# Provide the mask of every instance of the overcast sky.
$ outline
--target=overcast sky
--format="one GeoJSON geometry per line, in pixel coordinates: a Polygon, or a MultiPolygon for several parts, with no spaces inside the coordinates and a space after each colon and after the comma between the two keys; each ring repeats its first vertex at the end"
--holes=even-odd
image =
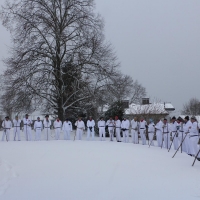
{"type": "MultiPolygon", "coordinates": [[[[121,64],[121,71],[131,76],[136,79],[147,89],[148,95],[146,95],[152,99],[156,98],[162,101],[171,102],[176,109],[175,115],[182,109],[183,104],[193,97],[200,98],[199,84],[200,76],[200,0],[169,0],[165,1],[159,0],[96,0],[96,11],[102,15],[105,22],[105,31],[106,39],[111,42],[115,49],[117,55],[121,64]]],[[[0,41],[0,58],[7,56],[7,48],[10,44],[10,37],[8,32],[0,25],[1,40],[0,41]]],[[[1,61],[0,68],[3,65],[1,61]]]]}

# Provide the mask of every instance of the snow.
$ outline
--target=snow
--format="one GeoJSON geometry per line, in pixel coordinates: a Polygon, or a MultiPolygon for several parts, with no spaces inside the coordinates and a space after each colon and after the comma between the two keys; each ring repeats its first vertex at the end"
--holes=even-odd
{"type": "Polygon", "coordinates": [[[194,167],[191,167],[193,158],[183,153],[178,153],[172,160],[173,150],[168,153],[166,149],[155,147],[148,148],[148,146],[139,144],[110,142],[107,137],[107,141],[101,142],[96,137],[94,141],[77,141],[66,141],[62,140],[56,141],[51,138],[51,141],[40,141],[0,142],[0,200],[56,200],[54,199],[63,200],[128,200],[132,199],[145,200],[155,200],[159,199],[166,200],[195,200],[200,198],[200,162],[196,162],[194,167]]]}

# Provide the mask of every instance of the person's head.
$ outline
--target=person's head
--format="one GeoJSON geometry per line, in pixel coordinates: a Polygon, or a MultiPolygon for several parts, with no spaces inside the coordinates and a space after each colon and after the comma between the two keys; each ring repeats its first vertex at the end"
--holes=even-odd
{"type": "Polygon", "coordinates": [[[49,116],[50,115],[46,115],[45,117],[47,121],[49,117],[49,116]]]}
{"type": "Polygon", "coordinates": [[[7,122],[9,120],[9,116],[6,116],[5,119],[7,122]]]}
{"type": "Polygon", "coordinates": [[[37,121],[40,121],[40,117],[37,117],[37,121]]]}
{"type": "Polygon", "coordinates": [[[193,117],[192,115],[191,120],[192,123],[196,121],[196,117],[194,115],[193,117]]]}
{"type": "Polygon", "coordinates": [[[167,123],[167,119],[165,118],[164,117],[163,123],[166,124],[167,123]]]}
{"type": "Polygon", "coordinates": [[[174,115],[172,118],[172,122],[175,122],[176,121],[176,117],[174,115]]]}
{"type": "Polygon", "coordinates": [[[100,119],[102,122],[104,118],[102,117],[100,117],[100,119]]]}
{"type": "Polygon", "coordinates": [[[83,118],[79,116],[78,119],[78,121],[81,121],[82,119],[83,118]]]}
{"type": "Polygon", "coordinates": [[[185,122],[189,121],[189,116],[187,116],[184,118],[185,122]]]}
{"type": "Polygon", "coordinates": [[[56,119],[59,123],[59,119],[60,120],[58,116],[56,119]]]}
{"type": "Polygon", "coordinates": [[[137,117],[134,117],[134,121],[137,121],[137,117]]]}
{"type": "Polygon", "coordinates": [[[149,123],[153,123],[153,119],[150,118],[149,121],[149,123]]]}
{"type": "Polygon", "coordinates": [[[128,118],[124,117],[124,121],[128,120],[126,119],[128,118]]]}
{"type": "Polygon", "coordinates": [[[140,120],[143,121],[144,119],[143,115],[142,117],[141,115],[140,120]]]}
{"type": "Polygon", "coordinates": [[[109,119],[112,120],[112,116],[110,116],[109,119]]]}
{"type": "Polygon", "coordinates": [[[18,116],[15,116],[15,119],[18,120],[18,116]]]}
{"type": "Polygon", "coordinates": [[[89,120],[92,121],[92,116],[89,116],[89,120]]]}
{"type": "Polygon", "coordinates": [[[118,116],[115,116],[115,120],[118,120],[118,116]]]}
{"type": "Polygon", "coordinates": [[[28,119],[29,115],[27,114],[26,113],[25,118],[28,119]]]}
{"type": "Polygon", "coordinates": [[[66,122],[70,121],[68,120],[70,119],[66,118],[66,122]]]}

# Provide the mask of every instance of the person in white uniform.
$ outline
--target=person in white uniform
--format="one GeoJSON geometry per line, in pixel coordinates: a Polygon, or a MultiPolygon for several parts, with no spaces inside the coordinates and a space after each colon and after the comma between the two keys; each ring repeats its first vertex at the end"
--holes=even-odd
{"type": "Polygon", "coordinates": [[[87,140],[89,140],[91,135],[92,139],[93,141],[94,139],[94,132],[95,122],[92,118],[92,117],[91,115],[87,121],[87,140]]]}
{"type": "Polygon", "coordinates": [[[100,141],[105,141],[105,128],[106,124],[103,117],[102,116],[98,122],[99,134],[100,141]]]}
{"type": "Polygon", "coordinates": [[[55,119],[53,126],[54,124],[55,134],[55,139],[58,140],[60,139],[60,135],[62,126],[62,122],[60,120],[58,116],[56,120],[55,119]]]}
{"type": "Polygon", "coordinates": [[[126,117],[124,117],[124,119],[121,124],[121,129],[123,133],[123,141],[126,143],[130,142],[129,141],[129,132],[130,124],[129,119],[128,121],[126,117]]]}
{"type": "Polygon", "coordinates": [[[173,143],[174,149],[175,150],[179,149],[178,148],[178,134],[177,130],[178,126],[176,121],[176,117],[174,117],[176,116],[172,117],[171,130],[173,143]]]}
{"type": "Polygon", "coordinates": [[[187,154],[191,156],[192,156],[191,152],[190,151],[190,141],[189,134],[190,128],[192,125],[192,124],[190,120],[189,116],[186,116],[184,119],[183,127],[184,135],[185,139],[183,143],[186,149],[185,149],[187,154]]]}
{"type": "Polygon", "coordinates": [[[77,128],[76,133],[76,137],[78,140],[82,140],[82,136],[84,129],[85,131],[85,126],[84,122],[83,122],[81,117],[79,117],[75,124],[75,125],[77,128]]]}
{"type": "Polygon", "coordinates": [[[108,126],[108,130],[110,138],[110,141],[113,141],[114,133],[114,129],[115,123],[113,119],[112,118],[111,116],[108,121],[107,119],[106,126],[108,126]]]}
{"type": "MultiPolygon", "coordinates": [[[[199,140],[199,129],[198,124],[195,117],[193,115],[191,118],[191,123],[192,123],[189,129],[190,130],[189,137],[190,153],[192,156],[196,156],[196,155],[199,150],[198,144],[199,140]]],[[[198,160],[200,160],[199,157],[200,159],[200,155],[198,155],[198,160]]]]}
{"type": "Polygon", "coordinates": [[[135,116],[133,120],[131,120],[131,127],[132,141],[134,144],[138,144],[138,129],[139,125],[136,117],[135,116]]]}
{"type": "Polygon", "coordinates": [[[72,131],[72,123],[68,120],[70,119],[66,118],[65,123],[64,121],[62,129],[64,133],[64,140],[70,140],[70,134],[72,131]]]}
{"type": "Polygon", "coordinates": [[[163,121],[163,135],[164,139],[163,137],[164,141],[164,147],[167,149],[169,149],[170,145],[170,125],[168,123],[166,117],[163,121]]]}
{"type": "Polygon", "coordinates": [[[146,145],[146,129],[147,123],[144,119],[144,117],[141,117],[141,119],[139,123],[139,128],[140,136],[142,141],[142,145],[146,145]]]}
{"type": "Polygon", "coordinates": [[[163,123],[161,119],[157,122],[157,123],[155,127],[156,128],[156,132],[157,144],[158,147],[161,147],[162,143],[162,136],[163,132],[162,134],[163,130],[163,123]]]}
{"type": "Polygon", "coordinates": [[[35,136],[35,140],[37,141],[41,140],[41,134],[43,129],[43,125],[41,119],[40,121],[40,117],[37,117],[37,119],[34,124],[35,136]]]}
{"type": "Polygon", "coordinates": [[[119,116],[115,116],[115,130],[116,138],[117,142],[121,142],[121,134],[120,136],[121,128],[121,122],[118,117],[119,116]]]}
{"type": "Polygon", "coordinates": [[[180,146],[181,145],[181,147],[182,151],[186,152],[186,150],[185,143],[181,141],[183,141],[184,137],[183,124],[183,119],[180,117],[178,117],[177,120],[177,125],[178,139],[178,146],[180,146]],[[180,144],[182,143],[182,145],[180,144]]]}
{"type": "Polygon", "coordinates": [[[25,137],[27,141],[31,141],[32,139],[31,129],[32,121],[33,120],[29,119],[29,115],[27,114],[26,114],[24,119],[23,120],[24,129],[25,137]]]}
{"type": "Polygon", "coordinates": [[[155,132],[155,125],[153,119],[149,119],[148,131],[148,135],[150,143],[149,145],[154,146],[154,142],[153,139],[155,132]]]}
{"type": "Polygon", "coordinates": [[[3,133],[2,137],[2,141],[4,141],[5,136],[6,138],[6,140],[9,141],[10,139],[10,130],[12,127],[12,122],[10,121],[8,116],[6,116],[4,121],[2,123],[3,133]]]}
{"type": "Polygon", "coordinates": [[[14,141],[16,141],[18,139],[19,142],[21,139],[20,134],[21,120],[17,118],[19,117],[17,115],[13,121],[14,131],[13,129],[14,141]]]}
{"type": "Polygon", "coordinates": [[[49,140],[50,137],[49,137],[51,133],[50,126],[51,128],[51,120],[49,120],[49,115],[46,115],[44,120],[43,121],[44,128],[44,132],[46,140],[49,140]]]}

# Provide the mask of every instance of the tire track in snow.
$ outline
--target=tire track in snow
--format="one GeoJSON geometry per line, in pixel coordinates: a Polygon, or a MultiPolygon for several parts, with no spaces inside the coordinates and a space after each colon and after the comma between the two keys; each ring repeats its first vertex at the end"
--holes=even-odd
{"type": "Polygon", "coordinates": [[[6,161],[2,161],[0,158],[0,173],[1,171],[0,176],[0,196],[4,195],[9,187],[10,181],[18,176],[14,171],[12,165],[11,165],[6,161]]]}

